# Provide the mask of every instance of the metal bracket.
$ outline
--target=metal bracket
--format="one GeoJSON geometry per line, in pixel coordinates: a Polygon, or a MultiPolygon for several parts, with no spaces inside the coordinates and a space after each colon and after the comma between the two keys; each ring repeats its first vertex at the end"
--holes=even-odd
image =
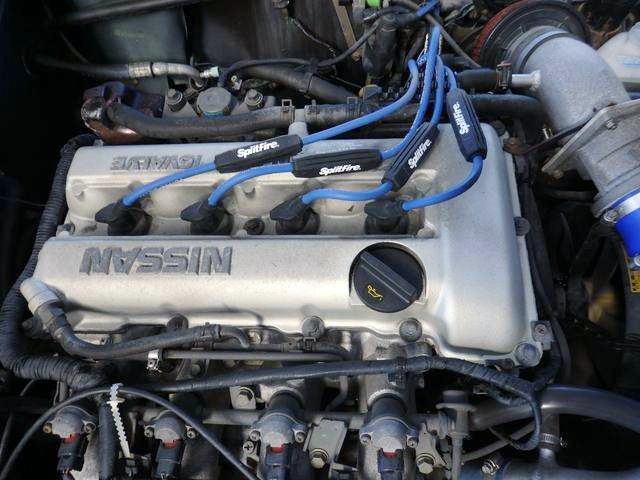
{"type": "Polygon", "coordinates": [[[571,157],[580,149],[590,142],[598,132],[604,129],[611,130],[615,130],[619,121],[625,118],[637,115],[640,111],[640,100],[632,100],[623,103],[603,108],[579,131],[546,163],[542,167],[542,171],[557,178],[562,177],[564,171],[572,168],[570,161],[571,157]]]}

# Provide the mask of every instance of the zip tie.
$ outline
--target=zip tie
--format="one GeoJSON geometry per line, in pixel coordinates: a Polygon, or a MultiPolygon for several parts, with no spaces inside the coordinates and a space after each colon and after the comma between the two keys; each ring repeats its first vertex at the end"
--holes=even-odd
{"type": "Polygon", "coordinates": [[[119,409],[119,404],[125,401],[123,398],[118,397],[118,388],[123,385],[120,383],[114,383],[110,389],[110,400],[107,402],[110,406],[120,445],[123,455],[127,460],[132,458],[121,415],[119,409]]]}

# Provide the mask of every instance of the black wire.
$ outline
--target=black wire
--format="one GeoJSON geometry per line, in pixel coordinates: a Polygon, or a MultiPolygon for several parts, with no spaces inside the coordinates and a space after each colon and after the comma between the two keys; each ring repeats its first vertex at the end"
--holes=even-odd
{"type": "MultiPolygon", "coordinates": [[[[14,413],[12,411],[8,417],[2,436],[0,440],[0,466],[4,457],[5,451],[9,441],[12,428],[15,417],[14,413]]],[[[28,391],[33,385],[37,380],[30,380],[25,386],[20,393],[18,397],[24,397],[28,391]]]]}
{"type": "Polygon", "coordinates": [[[337,50],[331,45],[327,42],[321,39],[317,34],[312,31],[306,26],[297,18],[293,17],[294,18],[290,18],[291,23],[296,27],[308,38],[315,43],[322,46],[328,50],[332,57],[337,56],[337,50]]]}
{"type": "MultiPolygon", "coordinates": [[[[259,480],[256,476],[239,460],[227,448],[220,440],[197,419],[168,400],[146,391],[129,387],[121,387],[118,392],[123,395],[145,399],[155,403],[169,410],[190,426],[216,449],[228,461],[249,480],[259,480]]],[[[9,457],[0,474],[0,480],[6,480],[14,463],[29,441],[51,417],[64,408],[84,399],[111,393],[109,387],[99,387],[81,392],[50,408],[37,419],[24,435],[9,457]]]]}
{"type": "MultiPolygon", "coordinates": [[[[304,59],[294,58],[273,58],[269,59],[242,60],[233,64],[223,71],[218,79],[218,86],[225,86],[230,76],[234,73],[245,68],[256,66],[265,65],[289,64],[303,66],[310,66],[312,62],[304,59]]],[[[317,68],[327,68],[341,62],[347,58],[360,48],[366,41],[378,28],[379,22],[375,22],[353,45],[339,55],[331,59],[318,62],[317,68]]]]}

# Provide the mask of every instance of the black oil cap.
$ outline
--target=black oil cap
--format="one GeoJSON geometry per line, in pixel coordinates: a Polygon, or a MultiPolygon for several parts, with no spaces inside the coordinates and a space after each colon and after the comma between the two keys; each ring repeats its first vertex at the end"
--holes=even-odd
{"type": "Polygon", "coordinates": [[[422,268],[418,262],[410,253],[396,246],[385,244],[378,244],[368,248],[356,258],[352,271],[352,285],[361,301],[370,308],[379,312],[388,313],[398,312],[407,308],[418,299],[422,292],[424,281],[424,274],[422,268]]]}

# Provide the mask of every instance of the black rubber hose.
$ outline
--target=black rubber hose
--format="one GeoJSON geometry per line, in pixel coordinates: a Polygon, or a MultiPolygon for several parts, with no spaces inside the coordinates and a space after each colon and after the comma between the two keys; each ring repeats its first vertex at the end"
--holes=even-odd
{"type": "Polygon", "coordinates": [[[259,59],[245,60],[241,60],[224,69],[218,78],[217,85],[221,87],[225,87],[231,75],[236,72],[245,68],[258,66],[279,65],[289,65],[306,66],[311,63],[307,60],[296,58],[288,58],[283,58],[259,59]]]}
{"type": "Polygon", "coordinates": [[[66,176],[75,152],[79,147],[91,145],[96,137],[92,135],[81,135],[70,140],[61,150],[61,157],[55,172],[50,193],[39,223],[32,252],[24,269],[5,297],[0,312],[0,363],[19,378],[50,380],[66,383],[72,388],[78,390],[89,388],[105,382],[105,377],[99,372],[91,368],[87,363],[66,357],[40,354],[31,354],[26,351],[23,338],[18,324],[26,312],[26,304],[19,290],[20,283],[32,276],[36,266],[38,255],[45,241],[56,233],[56,229],[63,216],[66,207],[65,194],[66,176]]]}
{"type": "Polygon", "coordinates": [[[267,383],[299,379],[386,374],[421,373],[431,370],[447,371],[459,374],[490,384],[522,398],[528,402],[536,420],[536,430],[528,440],[517,446],[524,450],[529,450],[537,447],[541,422],[541,416],[532,384],[512,375],[469,362],[457,359],[424,356],[407,359],[366,361],[352,361],[294,366],[285,369],[277,368],[243,371],[235,371],[210,378],[185,380],[164,384],[154,384],[143,386],[143,388],[160,392],[189,392],[222,389],[234,386],[267,383]]]}
{"type": "Polygon", "coordinates": [[[135,2],[124,1],[106,6],[80,10],[66,14],[58,18],[51,21],[51,26],[55,28],[70,27],[111,20],[117,18],[142,14],[165,9],[176,8],[192,4],[202,3],[208,0],[139,0],[135,2]]]}
{"type": "Polygon", "coordinates": [[[99,446],[99,480],[112,480],[116,475],[116,461],[118,454],[118,448],[117,436],[111,410],[108,404],[102,402],[98,408],[99,432],[98,430],[99,446]]]}
{"type": "Polygon", "coordinates": [[[537,99],[525,95],[509,94],[475,94],[470,96],[474,107],[479,114],[500,116],[534,120],[538,122],[542,122],[543,114],[541,104],[537,99]]]}
{"type": "MultiPolygon", "coordinates": [[[[145,137],[160,139],[182,139],[187,138],[202,139],[245,134],[259,130],[278,128],[287,128],[294,120],[294,113],[292,109],[286,112],[280,107],[271,107],[247,113],[213,118],[159,118],[151,117],[133,108],[123,104],[112,104],[106,111],[108,118],[116,125],[127,127],[145,137]]],[[[474,106],[480,115],[491,116],[507,116],[538,121],[542,119],[542,111],[540,103],[534,98],[516,94],[494,95],[470,95],[474,106]]],[[[370,109],[358,109],[346,104],[318,105],[305,109],[305,120],[310,127],[319,129],[331,127],[366,114],[370,109]]],[[[417,104],[411,104],[384,118],[384,122],[411,124],[417,110],[417,104]]]]}
{"type": "MultiPolygon", "coordinates": [[[[471,99],[474,106],[479,115],[487,117],[513,117],[540,122],[543,117],[542,106],[537,99],[523,95],[513,94],[494,95],[484,94],[471,94],[471,99]]],[[[335,105],[321,105],[305,108],[305,119],[309,126],[316,128],[327,128],[369,113],[370,109],[360,105],[359,109],[351,105],[339,104],[335,105]]],[[[410,104],[387,116],[383,121],[390,123],[411,123],[416,113],[418,104],[410,104]]]]}
{"type": "MultiPolygon", "coordinates": [[[[273,58],[269,59],[241,60],[224,69],[218,80],[218,86],[224,87],[232,74],[246,68],[258,66],[291,64],[292,65],[305,66],[312,65],[310,61],[304,59],[294,58],[273,58]]],[[[318,63],[316,67],[320,69],[330,67],[339,63],[347,58],[359,49],[365,42],[378,28],[378,22],[377,22],[362,34],[363,35],[349,48],[340,54],[330,59],[324,60],[318,63]]]]}
{"type": "MultiPolygon", "coordinates": [[[[544,390],[540,396],[540,404],[544,416],[565,414],[582,416],[601,420],[630,429],[635,432],[640,433],[640,403],[623,396],[603,390],[587,387],[556,385],[551,385],[544,390]]],[[[492,402],[489,404],[481,405],[471,414],[470,421],[471,430],[485,430],[494,426],[531,417],[531,411],[529,406],[525,404],[515,405],[507,407],[492,402]]]]}
{"type": "Polygon", "coordinates": [[[244,349],[249,346],[248,338],[240,328],[215,325],[207,325],[170,331],[155,335],[114,343],[98,345],[90,343],[78,338],[66,318],[64,311],[57,305],[48,303],[39,307],[35,313],[47,327],[52,336],[68,354],[99,360],[109,360],[126,357],[161,349],[209,341],[219,341],[225,338],[235,338],[244,349]]]}
{"type": "Polygon", "coordinates": [[[284,86],[294,89],[306,95],[310,96],[327,103],[347,103],[348,98],[358,96],[348,90],[311,74],[300,71],[287,67],[275,65],[263,65],[249,67],[244,69],[248,76],[265,80],[272,81],[284,86]]]}
{"type": "Polygon", "coordinates": [[[247,113],[213,118],[174,118],[166,119],[151,117],[135,109],[123,104],[112,104],[106,111],[108,118],[117,125],[127,127],[145,137],[158,139],[211,138],[222,136],[231,136],[245,134],[259,130],[278,128],[287,128],[293,121],[293,111],[284,114],[282,107],[271,107],[247,113]]]}
{"type": "Polygon", "coordinates": [[[496,88],[498,81],[498,75],[496,70],[487,68],[475,69],[465,70],[457,73],[456,78],[458,82],[458,86],[468,91],[471,90],[475,90],[479,92],[487,92],[492,91],[496,88]]]}

